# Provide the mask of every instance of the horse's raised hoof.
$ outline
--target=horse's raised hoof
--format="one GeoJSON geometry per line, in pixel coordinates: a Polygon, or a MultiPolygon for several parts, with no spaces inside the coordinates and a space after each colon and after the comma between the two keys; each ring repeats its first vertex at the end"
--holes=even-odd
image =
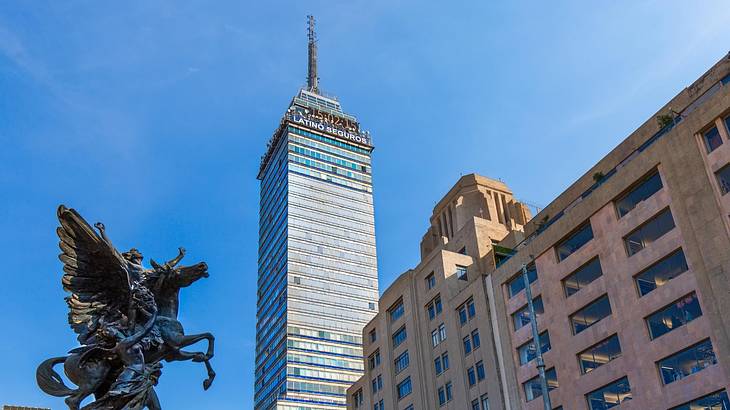
{"type": "Polygon", "coordinates": [[[212,383],[213,380],[211,379],[205,379],[203,383],[204,390],[206,390],[207,391],[210,387],[212,383]]]}

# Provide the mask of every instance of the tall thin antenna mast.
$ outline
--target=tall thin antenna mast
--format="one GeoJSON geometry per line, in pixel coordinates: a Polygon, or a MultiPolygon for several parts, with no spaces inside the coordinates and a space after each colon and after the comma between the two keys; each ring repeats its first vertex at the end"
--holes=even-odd
{"type": "Polygon", "coordinates": [[[307,84],[308,90],[319,94],[318,81],[319,79],[317,73],[317,41],[315,29],[315,23],[314,16],[308,14],[308,73],[307,84]]]}

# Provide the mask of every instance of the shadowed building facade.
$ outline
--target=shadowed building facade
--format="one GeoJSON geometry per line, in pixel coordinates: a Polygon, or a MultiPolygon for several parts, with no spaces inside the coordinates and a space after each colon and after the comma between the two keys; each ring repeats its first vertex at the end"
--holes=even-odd
{"type": "MultiPolygon", "coordinates": [[[[538,347],[544,354],[552,409],[638,409],[685,410],[729,408],[730,368],[730,117],[730,58],[726,57],[669,102],[530,221],[501,238],[479,235],[477,247],[467,245],[463,256],[458,232],[453,238],[443,221],[436,227],[436,208],[430,232],[440,230],[436,242],[424,237],[421,265],[398,278],[383,294],[380,303],[381,312],[364,330],[366,356],[381,351],[379,360],[365,360],[367,374],[347,392],[350,409],[544,409],[535,357],[538,347]],[[534,344],[521,270],[528,265],[530,287],[536,311],[540,344],[534,344]],[[395,345],[392,338],[404,323],[412,344],[395,345]],[[402,299],[406,312],[400,323],[387,313],[402,299]],[[403,365],[401,346],[408,346],[408,365],[403,365]],[[465,266],[468,280],[460,280],[458,264],[465,266]],[[479,348],[474,349],[474,330],[478,330],[479,348]],[[374,330],[379,337],[370,342],[367,335],[374,330]],[[429,267],[432,260],[451,260],[429,267]],[[491,246],[494,252],[476,251],[491,246]],[[444,354],[448,352],[448,366],[444,366],[444,354]]],[[[478,208],[471,208],[475,222],[483,218],[478,208]]],[[[442,201],[452,201],[450,192],[442,201]]]]}
{"type": "Polygon", "coordinates": [[[290,104],[263,157],[258,178],[261,182],[255,392],[255,409],[260,410],[276,409],[297,410],[328,410],[345,408],[345,390],[363,374],[361,329],[376,313],[378,290],[373,208],[371,154],[373,148],[368,134],[362,131],[356,118],[342,111],[339,101],[321,94],[317,85],[313,21],[310,20],[310,69],[308,87],[299,91],[290,104]]]}

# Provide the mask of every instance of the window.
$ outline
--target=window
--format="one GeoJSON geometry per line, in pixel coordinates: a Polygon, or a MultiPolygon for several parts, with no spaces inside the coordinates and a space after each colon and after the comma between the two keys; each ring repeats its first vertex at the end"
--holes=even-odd
{"type": "MultiPolygon", "coordinates": [[[[540,379],[539,375],[523,383],[523,388],[525,393],[526,401],[530,401],[542,396],[542,392],[540,379]]],[[[552,368],[545,371],[545,374],[548,387],[548,391],[552,391],[554,389],[558,387],[557,377],[555,369],[552,368]]]]}
{"type": "Polygon", "coordinates": [[[397,396],[399,400],[409,395],[412,391],[412,386],[410,377],[408,377],[405,379],[397,385],[397,396]]]}
{"type": "Polygon", "coordinates": [[[674,407],[669,410],[723,410],[730,409],[730,401],[725,390],[721,391],[704,396],[682,405],[674,407]]]}
{"type": "Polygon", "coordinates": [[[438,390],[438,397],[439,405],[442,406],[446,403],[445,387],[439,387],[438,390]]]}
{"type": "Polygon", "coordinates": [[[471,410],[480,410],[479,405],[479,399],[473,399],[471,403],[471,410]]]}
{"type": "Polygon", "coordinates": [[[461,305],[463,306],[459,307],[458,312],[460,323],[462,325],[466,324],[468,320],[467,312],[466,309],[466,305],[461,305]]]}
{"type": "Polygon", "coordinates": [[[460,324],[462,325],[466,324],[468,320],[472,319],[476,315],[475,310],[475,305],[473,299],[470,298],[469,300],[457,308],[460,324]]]}
{"type": "MultiPolygon", "coordinates": [[[[512,314],[512,317],[515,331],[516,331],[523,327],[530,324],[529,306],[526,305],[516,312],[512,314]]],[[[536,315],[542,315],[544,312],[544,308],[542,300],[540,296],[536,297],[538,298],[533,299],[533,306],[535,310],[536,315]]]]}
{"type": "Polygon", "coordinates": [[[447,402],[452,400],[453,397],[452,392],[452,384],[451,382],[447,382],[445,385],[446,395],[447,402]]]}
{"type": "Polygon", "coordinates": [[[730,164],[727,164],[717,171],[715,173],[716,178],[718,182],[721,193],[723,195],[727,194],[730,190],[730,164]]]}
{"type": "Polygon", "coordinates": [[[635,279],[640,296],[644,296],[658,287],[664,285],[670,280],[678,276],[689,269],[682,248],[655,263],[634,277],[635,279]]]}
{"type": "Polygon", "coordinates": [[[671,212],[668,207],[660,212],[624,238],[625,245],[629,256],[634,255],[671,230],[675,227],[671,212]]]}
{"type": "Polygon", "coordinates": [[[473,347],[475,350],[479,348],[480,346],[480,338],[478,329],[471,332],[472,339],[472,343],[473,347]]]}
{"type": "Polygon", "coordinates": [[[466,247],[465,246],[461,248],[458,252],[458,253],[463,255],[467,255],[466,247]]]}
{"type": "Polygon", "coordinates": [[[368,357],[369,369],[371,370],[378,366],[381,362],[381,358],[379,349],[372,354],[368,357]]]}
{"type": "Polygon", "coordinates": [[[690,322],[698,317],[702,316],[702,312],[696,294],[693,292],[646,318],[646,321],[649,328],[650,337],[652,340],[690,322]]]}
{"type": "Polygon", "coordinates": [[[368,304],[370,310],[376,310],[376,306],[374,302],[369,302],[369,306],[368,304]]]}
{"type": "Polygon", "coordinates": [[[708,153],[712,152],[722,144],[722,140],[717,127],[713,127],[707,131],[703,134],[704,140],[705,145],[708,153]]]}
{"type": "Polygon", "coordinates": [[[612,383],[587,394],[586,397],[590,410],[602,410],[611,408],[619,405],[623,402],[632,399],[631,388],[627,377],[624,377],[612,383]]]}
{"type": "Polygon", "coordinates": [[[378,375],[377,377],[372,380],[372,390],[373,394],[377,393],[379,391],[383,389],[382,379],[381,375],[378,375]]]}
{"type": "Polygon", "coordinates": [[[458,279],[461,280],[467,280],[467,267],[459,265],[456,265],[456,274],[458,279]]]}
{"type": "Polygon", "coordinates": [[[373,329],[369,332],[369,338],[371,343],[373,343],[377,340],[377,336],[376,331],[377,330],[373,329]]]}
{"type": "Polygon", "coordinates": [[[449,369],[449,360],[448,353],[446,352],[444,353],[443,353],[441,357],[442,361],[443,369],[445,371],[449,369]]]}
{"type": "Polygon", "coordinates": [[[587,222],[576,230],[576,231],[567,238],[563,240],[556,245],[556,250],[558,258],[558,261],[562,261],[579,249],[593,238],[593,232],[589,221],[587,222]]]}
{"type": "Polygon", "coordinates": [[[573,328],[573,334],[577,334],[591,326],[612,313],[610,303],[607,295],[603,295],[569,317],[573,328]]]}
{"type": "MultiPolygon", "coordinates": [[[[537,357],[537,353],[533,339],[517,348],[520,362],[520,366],[526,364],[537,357]]],[[[551,349],[551,345],[548,331],[545,331],[539,335],[539,337],[541,348],[541,353],[545,353],[551,349]]]]}
{"type": "MultiPolygon", "coordinates": [[[[516,295],[526,288],[525,287],[522,272],[519,272],[514,278],[509,281],[507,285],[510,299],[516,295]]],[[[529,283],[531,284],[537,280],[537,272],[536,268],[534,264],[527,265],[527,271],[529,283]]]]}
{"type": "Polygon", "coordinates": [[[566,297],[568,297],[576,293],[601,276],[602,276],[602,270],[599,258],[597,256],[563,279],[562,282],[566,297]]]}
{"type": "Polygon", "coordinates": [[[615,202],[615,206],[619,216],[619,218],[627,214],[637,206],[641,202],[649,198],[663,187],[660,175],[656,170],[654,173],[646,178],[628,192],[620,197],[615,202]]]}
{"type": "Polygon", "coordinates": [[[478,361],[475,365],[477,376],[478,381],[484,380],[486,376],[483,361],[478,361]]]}
{"type": "Polygon", "coordinates": [[[439,344],[446,339],[446,330],[445,326],[442,322],[438,327],[438,328],[432,331],[432,343],[435,348],[438,344],[439,344]]]}
{"type": "Polygon", "coordinates": [[[470,387],[474,386],[476,383],[476,375],[475,371],[473,367],[471,367],[467,369],[467,375],[468,383],[470,387]]]}
{"type": "Polygon", "coordinates": [[[393,346],[394,348],[398,346],[404,341],[406,340],[407,336],[406,328],[404,324],[397,332],[393,334],[392,338],[393,346]]]}
{"type": "Polygon", "coordinates": [[[398,301],[388,310],[388,311],[390,318],[391,321],[395,321],[401,317],[402,317],[404,312],[404,308],[402,299],[398,301]]]}
{"type": "Polygon", "coordinates": [[[362,389],[357,390],[352,396],[354,407],[355,408],[360,408],[363,404],[364,398],[362,389]]]}
{"type": "Polygon", "coordinates": [[[600,366],[605,364],[618,357],[621,355],[621,347],[618,337],[615,333],[614,335],[594,345],[582,352],[578,354],[578,358],[582,373],[585,374],[600,366]]]}
{"type": "Polygon", "coordinates": [[[406,351],[399,355],[394,361],[394,366],[395,372],[396,374],[405,369],[409,366],[409,355],[407,349],[406,351]]]}
{"type": "Polygon", "coordinates": [[[427,289],[431,290],[434,286],[435,288],[436,280],[434,274],[435,273],[430,273],[425,279],[427,289]]]}
{"type": "Polygon", "coordinates": [[[482,404],[481,410],[489,410],[489,405],[487,395],[485,394],[486,395],[482,395],[480,399],[481,401],[481,406],[482,404]]]}
{"type": "Polygon", "coordinates": [[[434,364],[435,374],[437,375],[441,374],[443,370],[442,365],[441,357],[436,357],[434,360],[434,364]]]}
{"type": "Polygon", "coordinates": [[[373,409],[376,410],[385,410],[384,404],[384,400],[382,398],[380,401],[375,403],[373,409]]]}
{"type": "Polygon", "coordinates": [[[705,340],[689,347],[657,362],[662,378],[664,385],[669,384],[682,379],[690,375],[698,372],[712,365],[717,364],[717,359],[712,346],[710,339],[705,340]]]}
{"type": "Polygon", "coordinates": [[[436,316],[442,312],[442,304],[441,300],[440,295],[437,295],[427,306],[427,310],[429,318],[429,320],[433,320],[436,316]]]}
{"type": "Polygon", "coordinates": [[[471,343],[470,336],[466,336],[463,340],[464,354],[467,355],[471,353],[472,349],[471,343]]]}
{"type": "Polygon", "coordinates": [[[408,406],[403,409],[405,410],[414,410],[414,408],[412,404],[408,405],[408,406]]]}

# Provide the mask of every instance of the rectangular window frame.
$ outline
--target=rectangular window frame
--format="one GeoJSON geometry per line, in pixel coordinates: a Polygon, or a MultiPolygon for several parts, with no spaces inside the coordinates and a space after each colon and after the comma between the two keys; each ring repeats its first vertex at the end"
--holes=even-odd
{"type": "MultiPolygon", "coordinates": [[[[644,297],[653,291],[669,282],[673,279],[680,276],[690,270],[683,248],[680,247],[668,253],[645,268],[633,276],[633,280],[638,293],[640,297],[644,297]],[[661,265],[668,262],[672,258],[680,254],[682,255],[684,269],[668,279],[662,284],[657,284],[654,280],[654,288],[645,292],[642,288],[640,281],[642,275],[646,275],[650,270],[656,269],[661,265]]],[[[648,280],[644,282],[648,284],[648,280]]]]}
{"type": "Polygon", "coordinates": [[[583,248],[583,247],[595,238],[591,223],[589,219],[580,225],[569,234],[555,244],[554,247],[555,252],[558,263],[562,262],[576,252],[583,248]],[[561,251],[561,247],[588,231],[590,231],[590,238],[581,243],[577,247],[567,250],[567,253],[561,251]]]}
{"type": "Polygon", "coordinates": [[[640,178],[615,199],[613,201],[615,211],[618,219],[620,219],[627,215],[640,204],[653,196],[664,188],[664,184],[660,174],[657,168],[655,168],[640,178]],[[660,187],[647,196],[641,195],[636,199],[638,199],[630,208],[626,209],[622,212],[622,208],[619,204],[640,189],[644,187],[644,185],[650,182],[654,177],[658,177],[660,187]]]}
{"type": "MultiPolygon", "coordinates": [[[[617,333],[616,333],[590,346],[577,354],[577,357],[581,374],[587,374],[596,369],[602,366],[607,364],[616,359],[622,355],[622,349],[619,338],[617,333]],[[584,362],[582,358],[583,355],[588,353],[601,347],[606,344],[610,343],[614,338],[618,344],[618,353],[609,357],[608,361],[601,363],[595,360],[593,362],[598,363],[595,367],[585,368],[584,362]]],[[[592,353],[592,355],[595,359],[595,353],[592,353]]]]}
{"type": "Polygon", "coordinates": [[[567,298],[571,296],[576,294],[599,278],[603,276],[602,266],[600,261],[600,257],[596,255],[566,276],[561,280],[561,284],[563,288],[565,297],[567,298]],[[597,263],[598,269],[599,274],[589,281],[584,284],[582,288],[579,282],[576,289],[573,293],[570,293],[569,288],[566,283],[570,281],[577,276],[583,273],[595,263],[597,263]]]}
{"type": "Polygon", "coordinates": [[[594,299],[570,315],[569,318],[573,335],[576,335],[582,332],[605,319],[606,318],[612,316],[613,310],[610,300],[607,293],[604,294],[594,299]],[[608,314],[593,322],[589,324],[585,324],[585,327],[579,330],[577,329],[575,320],[575,316],[589,308],[593,307],[602,302],[604,299],[608,302],[609,312],[608,314]]]}
{"type": "Polygon", "coordinates": [[[676,228],[676,221],[674,221],[674,215],[671,211],[670,207],[667,206],[657,212],[637,227],[625,235],[623,238],[624,247],[628,257],[635,255],[643,250],[676,228]],[[661,217],[663,217],[667,214],[667,212],[672,222],[672,226],[659,235],[654,238],[648,243],[646,243],[646,238],[642,237],[641,242],[629,241],[629,238],[638,232],[645,229],[655,222],[661,217]],[[635,251],[629,243],[636,243],[642,247],[635,251]]]}

